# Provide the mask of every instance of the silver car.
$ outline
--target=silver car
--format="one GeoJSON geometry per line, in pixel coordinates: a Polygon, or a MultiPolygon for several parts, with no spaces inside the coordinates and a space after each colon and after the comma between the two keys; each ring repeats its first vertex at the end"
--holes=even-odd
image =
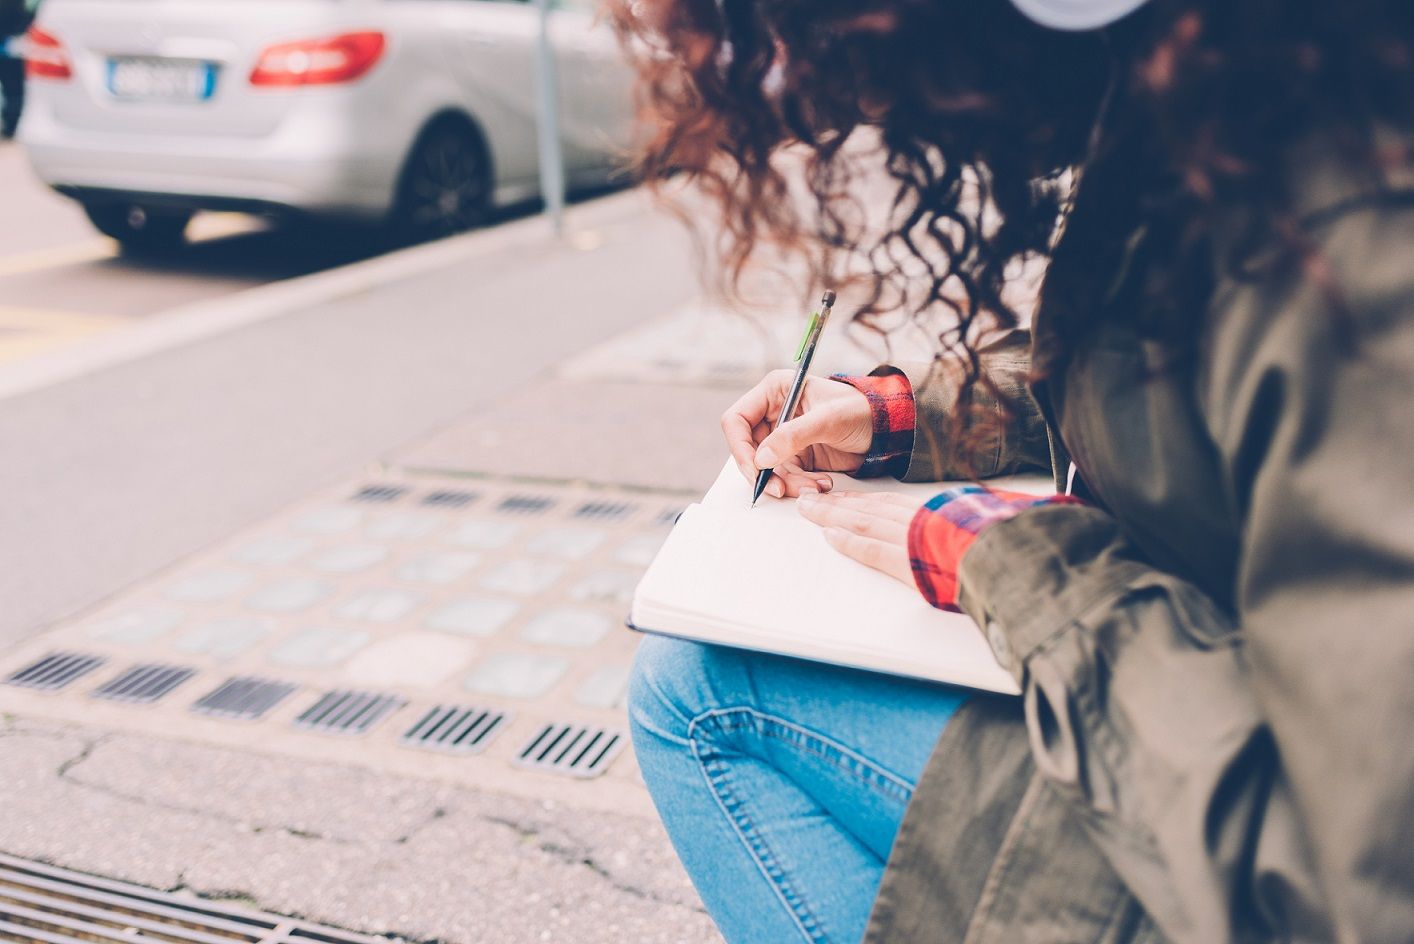
{"type": "MultiPolygon", "coordinates": [[[[36,171],[52,188],[81,202],[97,228],[133,249],[177,243],[194,211],[210,209],[352,218],[388,224],[410,241],[465,230],[481,221],[491,206],[537,195],[535,60],[538,14],[532,3],[511,0],[46,0],[26,42],[31,94],[19,136],[36,171]]],[[[595,24],[591,0],[557,3],[549,19],[559,75],[562,145],[570,186],[599,185],[614,174],[629,133],[631,79],[611,30],[595,24]]]]}

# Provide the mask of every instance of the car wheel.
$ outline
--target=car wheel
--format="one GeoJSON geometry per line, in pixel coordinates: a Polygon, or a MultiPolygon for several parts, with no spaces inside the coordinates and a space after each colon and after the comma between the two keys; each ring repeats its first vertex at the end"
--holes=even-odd
{"type": "Polygon", "coordinates": [[[84,203],[84,209],[90,220],[99,231],[119,242],[124,251],[140,253],[158,252],[175,248],[183,243],[186,228],[193,214],[189,211],[156,210],[136,205],[116,203],[84,203]]]}
{"type": "Polygon", "coordinates": [[[393,233],[399,241],[413,243],[449,236],[482,225],[489,217],[491,188],[491,168],[486,148],[480,136],[471,126],[459,121],[441,121],[430,126],[418,140],[404,168],[392,218],[393,233]]]}

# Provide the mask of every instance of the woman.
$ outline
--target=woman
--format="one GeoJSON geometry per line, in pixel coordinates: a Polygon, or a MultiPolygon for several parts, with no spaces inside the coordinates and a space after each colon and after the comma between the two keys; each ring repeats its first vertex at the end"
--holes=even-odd
{"type": "Polygon", "coordinates": [[[775,467],[774,495],[792,498],[838,550],[916,586],[933,604],[970,613],[1025,692],[1019,701],[685,642],[647,640],[636,664],[630,712],[641,768],[678,852],[729,941],[1414,941],[1414,628],[1414,170],[1414,6],[1398,0],[1152,0],[640,0],[618,16],[639,61],[655,131],[644,152],[648,173],[680,169],[719,205],[729,274],[765,244],[805,251],[821,282],[842,271],[870,271],[866,323],[898,307],[929,320],[949,311],[936,362],[810,385],[803,414],[771,433],[783,382],[773,374],[727,412],[723,428],[744,475],[775,467]],[[899,498],[831,494],[830,470],[931,480],[1030,468],[1074,473],[1073,497],[1038,500],[980,490],[945,492],[920,509],[899,498]],[[883,230],[850,201],[851,132],[869,127],[898,195],[883,230]],[[1036,258],[1049,264],[1029,338],[1002,290],[1010,276],[1036,258]],[[788,146],[799,158],[811,205],[802,210],[773,160],[788,146]]]}

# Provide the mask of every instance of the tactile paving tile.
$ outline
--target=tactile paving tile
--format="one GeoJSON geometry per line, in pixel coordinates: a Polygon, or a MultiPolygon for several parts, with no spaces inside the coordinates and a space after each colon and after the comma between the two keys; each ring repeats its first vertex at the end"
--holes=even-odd
{"type": "MultiPolygon", "coordinates": [[[[624,696],[638,636],[622,628],[633,587],[667,535],[683,502],[595,487],[478,479],[472,489],[452,477],[381,477],[343,486],[288,509],[38,638],[50,655],[93,660],[68,667],[89,672],[107,660],[126,669],[136,663],[197,670],[184,684],[135,711],[111,707],[60,665],[51,680],[58,688],[43,699],[10,688],[13,701],[37,712],[113,711],[113,724],[192,738],[228,739],[255,749],[301,752],[314,732],[366,735],[353,745],[335,737],[308,749],[356,762],[449,775],[462,763],[477,781],[546,798],[602,788],[576,786],[572,777],[600,773],[628,741],[621,735],[597,764],[598,750],[559,757],[563,745],[541,759],[569,778],[533,778],[518,770],[519,752],[549,724],[613,736],[626,729],[624,696]],[[254,729],[219,728],[215,719],[250,723],[254,729]],[[435,709],[449,715],[416,726],[435,709]],[[180,698],[206,675],[214,681],[180,698]],[[420,753],[424,747],[449,756],[434,759],[420,753]],[[417,710],[392,713],[410,701],[417,710]]],[[[11,656],[0,652],[0,678],[30,669],[46,650],[23,646],[11,656]]],[[[623,782],[640,789],[629,764],[623,782]]],[[[27,676],[44,685],[47,676],[35,669],[27,676]]]]}
{"type": "Polygon", "coordinates": [[[124,611],[107,619],[98,621],[89,625],[89,632],[93,638],[115,643],[136,644],[148,642],[172,630],[182,622],[184,612],[178,607],[155,605],[124,611]]]}

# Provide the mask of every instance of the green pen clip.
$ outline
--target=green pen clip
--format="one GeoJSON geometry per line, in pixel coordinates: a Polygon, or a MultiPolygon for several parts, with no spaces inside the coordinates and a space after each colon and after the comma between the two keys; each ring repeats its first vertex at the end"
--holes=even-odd
{"type": "Polygon", "coordinates": [[[816,311],[812,313],[806,329],[792,362],[799,362],[804,353],[808,343],[820,319],[820,312],[816,311]]]}

